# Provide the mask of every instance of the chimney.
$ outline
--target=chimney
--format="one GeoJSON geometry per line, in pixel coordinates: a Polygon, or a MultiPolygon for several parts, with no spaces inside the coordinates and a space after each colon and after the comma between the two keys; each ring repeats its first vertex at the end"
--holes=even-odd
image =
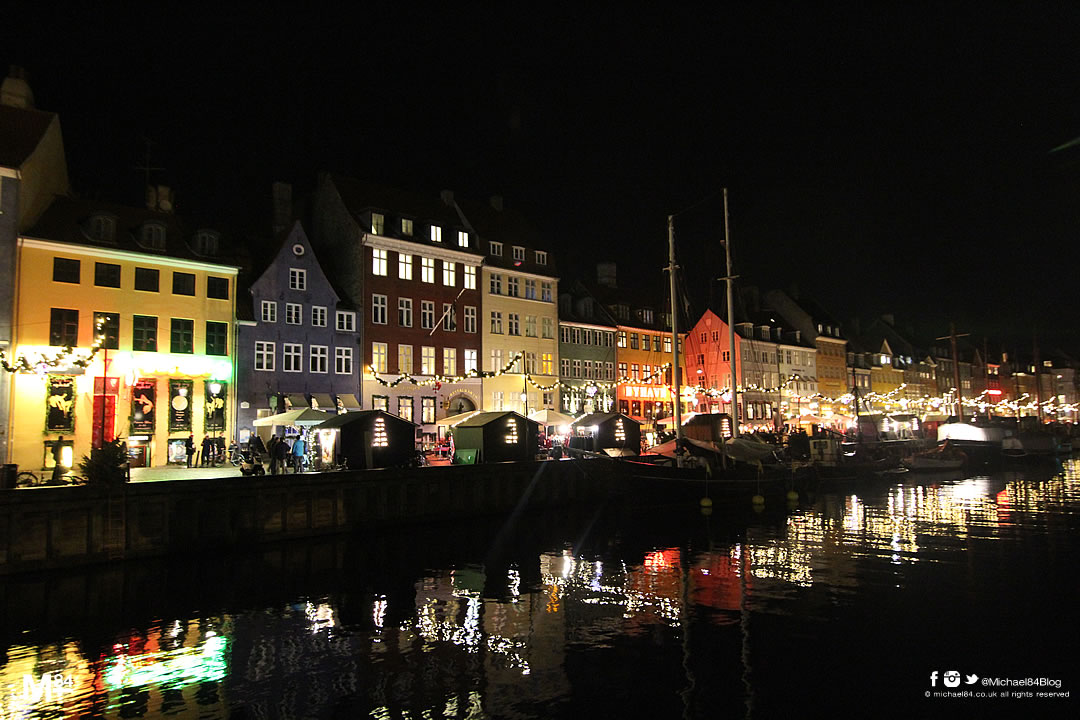
{"type": "Polygon", "coordinates": [[[171,190],[168,186],[158,185],[149,185],[146,191],[146,200],[148,209],[171,214],[174,210],[174,198],[171,190]]]}
{"type": "Polygon", "coordinates": [[[443,203],[450,207],[454,207],[454,192],[451,190],[442,190],[440,194],[443,203]]]}
{"type": "Polygon", "coordinates": [[[613,288],[617,288],[616,277],[616,262],[605,261],[597,264],[597,284],[603,287],[613,288]]]}
{"type": "Polygon", "coordinates": [[[33,94],[27,81],[25,71],[21,66],[11,65],[7,76],[0,85],[0,104],[7,106],[25,109],[34,109],[34,104],[33,94]]]}
{"type": "Polygon", "coordinates": [[[499,212],[503,212],[504,206],[503,197],[500,195],[493,195],[490,199],[490,204],[492,208],[499,212]]]}
{"type": "Polygon", "coordinates": [[[291,184],[283,182],[273,182],[272,187],[273,206],[272,211],[272,231],[275,236],[287,228],[292,218],[292,189],[291,184]]]}

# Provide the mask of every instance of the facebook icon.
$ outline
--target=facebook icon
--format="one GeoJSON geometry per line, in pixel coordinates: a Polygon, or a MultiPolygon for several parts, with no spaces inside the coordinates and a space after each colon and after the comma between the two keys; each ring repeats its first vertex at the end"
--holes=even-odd
{"type": "Polygon", "coordinates": [[[939,674],[937,670],[931,672],[930,679],[932,687],[936,687],[939,674]]]}

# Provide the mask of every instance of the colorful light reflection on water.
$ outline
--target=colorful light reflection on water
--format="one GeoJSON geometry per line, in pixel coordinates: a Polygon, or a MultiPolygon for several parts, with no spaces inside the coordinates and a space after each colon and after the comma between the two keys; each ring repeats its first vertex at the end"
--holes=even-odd
{"type": "MultiPolygon", "coordinates": [[[[1028,624],[987,639],[984,625],[1016,603],[1024,610],[1075,597],[1077,591],[1034,584],[1040,576],[1074,565],[1080,496],[1078,465],[1071,461],[1054,477],[1030,479],[1018,473],[935,481],[925,478],[851,493],[825,492],[805,507],[765,518],[749,514],[708,518],[679,505],[634,515],[634,522],[658,521],[662,529],[636,535],[624,517],[597,525],[587,543],[579,531],[547,539],[547,549],[490,568],[468,552],[438,567],[381,568],[383,581],[356,586],[349,577],[372,568],[341,567],[337,590],[264,607],[239,606],[220,612],[103,629],[111,638],[103,651],[70,636],[30,644],[10,643],[0,658],[0,720],[41,717],[228,717],[365,716],[373,718],[534,718],[651,713],[659,717],[767,716],[803,706],[790,693],[820,691],[822,651],[837,672],[856,672],[869,663],[913,686],[901,703],[917,709],[922,685],[901,677],[909,664],[920,677],[956,651],[987,654],[1000,665],[1034,656],[1017,652],[1028,624]]],[[[1074,623],[1062,629],[1065,638],[1076,635],[1074,623]]]]}

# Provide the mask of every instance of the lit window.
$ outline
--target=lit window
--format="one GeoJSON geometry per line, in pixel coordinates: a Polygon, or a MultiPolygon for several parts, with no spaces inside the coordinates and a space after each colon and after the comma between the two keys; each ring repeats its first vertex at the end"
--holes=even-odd
{"type": "Polygon", "coordinates": [[[403,235],[410,236],[413,234],[413,222],[411,219],[403,218],[401,220],[401,231],[403,235]]]}
{"type": "Polygon", "coordinates": [[[554,371],[554,358],[553,353],[547,352],[542,354],[541,359],[542,363],[541,368],[541,374],[546,375],[552,375],[554,371]]]}
{"type": "Polygon", "coordinates": [[[397,416],[412,423],[413,415],[413,409],[414,405],[412,396],[398,396],[398,409],[397,416]]]}
{"type": "Polygon", "coordinates": [[[408,344],[398,344],[398,370],[399,374],[412,374],[413,370],[413,346],[408,344]]]}
{"type": "Polygon", "coordinates": [[[443,285],[449,287],[455,286],[456,282],[455,276],[456,272],[455,263],[451,262],[443,261],[443,285]]]}
{"type": "Polygon", "coordinates": [[[373,248],[373,267],[372,271],[375,276],[385,276],[388,274],[387,261],[387,251],[379,248],[373,248]]]}
{"type": "Polygon", "coordinates": [[[441,226],[432,225],[430,229],[430,238],[432,242],[441,243],[441,226]]]}
{"type": "Polygon", "coordinates": [[[399,279],[412,280],[412,255],[409,254],[399,253],[398,257],[399,261],[398,265],[399,269],[399,279]]]}
{"type": "Polygon", "coordinates": [[[458,243],[459,247],[469,247],[468,237],[468,233],[463,231],[458,231],[458,243]]]}
{"type": "Polygon", "coordinates": [[[384,216],[380,213],[373,213],[371,215],[371,233],[382,236],[384,228],[384,216]]]}
{"type": "Polygon", "coordinates": [[[421,270],[422,268],[421,278],[422,282],[429,283],[435,283],[435,262],[434,258],[421,257],[421,270]]]}
{"type": "Polygon", "coordinates": [[[457,349],[452,347],[444,347],[443,352],[443,369],[442,374],[448,376],[454,376],[457,372],[457,349]]]}
{"type": "Polygon", "coordinates": [[[477,361],[478,355],[478,351],[474,349],[464,349],[464,370],[466,373],[475,372],[478,368],[477,361]]]}
{"type": "Polygon", "coordinates": [[[467,289],[476,290],[476,266],[465,265],[463,266],[464,272],[464,287],[467,289]]]}
{"type": "Polygon", "coordinates": [[[382,373],[387,372],[387,344],[384,342],[372,342],[372,368],[375,372],[382,373]]]}
{"type": "Polygon", "coordinates": [[[421,374],[426,375],[434,375],[436,371],[435,366],[435,348],[432,346],[422,346],[421,353],[421,374]]]}

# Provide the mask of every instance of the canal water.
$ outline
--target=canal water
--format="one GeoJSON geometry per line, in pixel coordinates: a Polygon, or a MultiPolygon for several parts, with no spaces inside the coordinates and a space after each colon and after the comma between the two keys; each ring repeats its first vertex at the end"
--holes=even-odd
{"type": "Polygon", "coordinates": [[[254,553],[152,561],[0,579],[0,718],[531,718],[1076,717],[1080,539],[1080,465],[1073,459],[1062,465],[971,477],[904,474],[861,484],[826,486],[792,504],[754,509],[746,496],[713,491],[714,511],[707,516],[692,499],[624,498],[542,515],[523,514],[460,525],[427,526],[264,548],[254,553]]]}

